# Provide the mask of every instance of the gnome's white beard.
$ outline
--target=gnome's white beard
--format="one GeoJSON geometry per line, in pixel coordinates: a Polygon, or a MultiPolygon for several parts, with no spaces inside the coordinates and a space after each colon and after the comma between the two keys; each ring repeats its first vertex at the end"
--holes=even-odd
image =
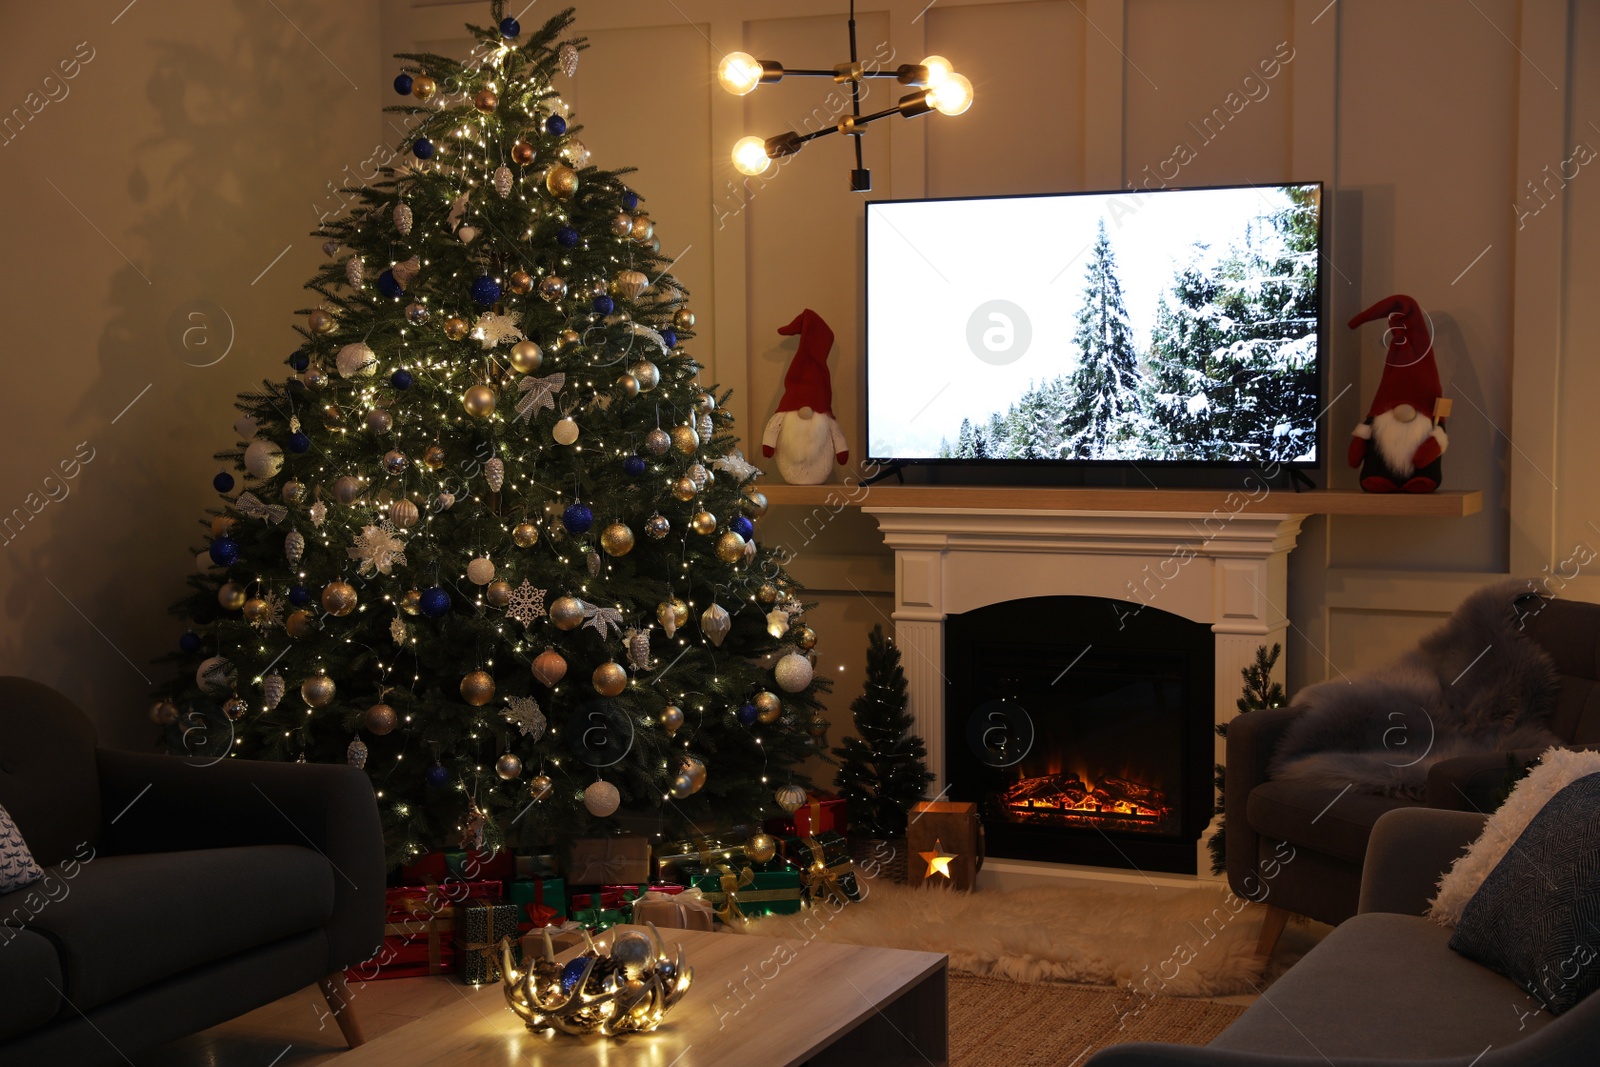
{"type": "Polygon", "coordinates": [[[1413,458],[1416,452],[1428,438],[1433,430],[1432,421],[1419,412],[1410,422],[1404,422],[1395,417],[1392,410],[1373,417],[1373,442],[1388,467],[1403,479],[1408,478],[1414,473],[1413,458]]]}
{"type": "Polygon", "coordinates": [[[775,449],[775,457],[779,473],[787,483],[797,485],[811,485],[825,483],[834,464],[833,420],[831,416],[814,412],[810,418],[803,418],[798,411],[784,412],[775,449]]]}

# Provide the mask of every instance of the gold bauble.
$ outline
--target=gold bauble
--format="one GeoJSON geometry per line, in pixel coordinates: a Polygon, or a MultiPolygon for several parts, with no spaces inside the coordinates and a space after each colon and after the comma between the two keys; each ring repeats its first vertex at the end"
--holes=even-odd
{"type": "Polygon", "coordinates": [[[673,482],[672,493],[676,499],[686,502],[693,499],[697,492],[696,488],[692,480],[687,477],[682,477],[673,482]]]}
{"type": "Polygon", "coordinates": [[[485,88],[476,93],[473,98],[474,107],[481,113],[488,114],[493,112],[497,106],[499,99],[496,93],[485,88]]]}
{"type": "Polygon", "coordinates": [[[765,514],[769,506],[767,497],[760,491],[752,487],[745,491],[742,508],[751,518],[758,518],[765,514]]]}
{"type": "Polygon", "coordinates": [[[557,599],[550,605],[548,613],[555,626],[564,631],[569,631],[581,626],[584,620],[583,602],[571,596],[564,596],[557,599]]]}
{"type": "Polygon", "coordinates": [[[419,590],[411,589],[404,593],[400,601],[400,607],[403,612],[412,616],[420,615],[421,609],[420,603],[421,595],[419,590]]]}
{"type": "Polygon", "coordinates": [[[562,200],[569,200],[576,194],[579,184],[577,172],[562,164],[555,164],[549,168],[545,180],[546,187],[552,196],[562,200]]]}
{"type": "Polygon", "coordinates": [[[694,514],[690,520],[690,525],[694,532],[707,537],[717,529],[717,519],[712,513],[702,510],[694,514]]]}
{"type": "Polygon", "coordinates": [[[314,628],[314,617],[310,612],[303,610],[297,610],[288,616],[284,624],[286,633],[292,638],[299,639],[309,635],[314,628]]]}
{"type": "Polygon", "coordinates": [[[715,550],[717,557],[722,561],[730,564],[739,562],[743,558],[745,543],[744,538],[735,531],[726,531],[718,539],[715,550]]]}
{"type": "Polygon", "coordinates": [[[576,421],[569,416],[561,418],[552,428],[552,438],[559,444],[566,446],[574,444],[579,438],[580,430],[576,421]]]}
{"type": "Polygon", "coordinates": [[[487,385],[479,384],[468,388],[463,396],[462,402],[464,408],[467,413],[476,417],[484,418],[490,415],[495,411],[497,400],[496,391],[487,385]]]}
{"type": "Polygon", "coordinates": [[[513,591],[511,584],[503,580],[497,580],[489,583],[485,593],[485,599],[492,607],[503,608],[509,604],[513,591]]]}
{"type": "Polygon", "coordinates": [[[654,235],[653,222],[645,215],[641,214],[633,218],[630,229],[631,236],[637,242],[641,244],[647,243],[654,235]]]}
{"type": "Polygon", "coordinates": [[[521,373],[528,374],[538,370],[541,366],[543,361],[543,352],[540,346],[532,341],[524,340],[514,344],[510,351],[510,361],[513,368],[521,373]]]}
{"type": "Polygon", "coordinates": [[[660,714],[660,723],[670,736],[674,734],[684,724],[684,715],[681,709],[675,705],[667,705],[660,714]]]}
{"type": "Polygon", "coordinates": [[[438,470],[445,466],[447,460],[444,448],[437,444],[427,446],[423,454],[423,464],[432,470],[438,470]]]}
{"type": "Polygon", "coordinates": [[[582,341],[582,337],[577,331],[570,329],[564,329],[558,335],[557,339],[559,345],[563,348],[567,348],[578,345],[582,341]]]}
{"type": "Polygon", "coordinates": [[[619,522],[607,526],[601,535],[601,546],[609,555],[619,557],[627,554],[634,547],[635,539],[633,532],[627,525],[619,522]]]}
{"type": "Polygon", "coordinates": [[[696,318],[692,310],[686,306],[677,310],[674,316],[674,323],[677,328],[681,330],[685,330],[692,329],[695,324],[696,318]]]}
{"type": "Polygon", "coordinates": [[[758,589],[756,595],[758,602],[764,605],[772,605],[778,600],[778,590],[771,582],[763,583],[758,589]]]}
{"type": "Polygon", "coordinates": [[[466,569],[468,579],[475,585],[487,585],[494,579],[495,571],[495,565],[488,557],[478,557],[469,562],[466,569]]]}
{"type": "Polygon", "coordinates": [[[614,237],[625,238],[631,233],[634,222],[632,217],[625,213],[618,213],[612,217],[610,224],[610,232],[614,237]]]}
{"type": "Polygon", "coordinates": [[[236,611],[241,610],[247,599],[245,588],[234,582],[228,582],[219,588],[217,595],[218,603],[225,611],[236,611]]]}
{"type": "Polygon", "coordinates": [[[384,703],[377,703],[367,709],[364,716],[364,724],[367,730],[377,736],[385,736],[394,730],[398,721],[398,716],[392,707],[384,703]]]}
{"type": "Polygon", "coordinates": [[[254,623],[265,617],[270,612],[270,607],[266,600],[259,598],[249,598],[242,607],[243,618],[248,622],[254,623]]]}
{"type": "Polygon", "coordinates": [[[504,753],[496,761],[495,768],[497,776],[508,781],[517,779],[521,775],[523,768],[522,760],[513,753],[504,753]]]}
{"type": "Polygon", "coordinates": [[[437,93],[437,83],[433,78],[425,75],[420,75],[413,79],[411,93],[418,101],[427,101],[437,93]]]}
{"type": "Polygon", "coordinates": [[[592,685],[601,696],[612,697],[619,695],[627,686],[627,675],[625,669],[619,664],[613,661],[609,661],[597,667],[592,674],[592,685]]]}
{"type": "Polygon", "coordinates": [[[366,413],[365,422],[368,430],[374,433],[380,434],[389,432],[392,427],[392,415],[383,408],[375,408],[366,413]]]}
{"type": "Polygon", "coordinates": [[[648,360],[641,360],[629,367],[629,372],[638,382],[641,391],[647,392],[653,389],[659,384],[660,376],[659,369],[656,364],[648,360]]]}
{"type": "Polygon", "coordinates": [[[361,483],[359,479],[350,475],[342,475],[333,481],[332,490],[334,498],[341,504],[352,504],[361,494],[361,483]]]}
{"type": "Polygon", "coordinates": [[[678,597],[658,604],[657,615],[658,621],[664,626],[674,630],[687,624],[689,617],[689,609],[687,603],[678,597]]]}
{"type": "Polygon", "coordinates": [[[324,610],[335,617],[348,616],[356,607],[358,598],[354,587],[345,582],[337,580],[325,586],[320,594],[320,602],[324,610]]]}
{"type": "Polygon", "coordinates": [[[511,153],[513,161],[522,166],[526,166],[532,163],[535,157],[535,150],[531,144],[519,140],[513,146],[511,153]]]}
{"type": "Polygon", "coordinates": [[[306,704],[312,707],[323,707],[331,703],[336,693],[336,686],[333,680],[325,674],[317,674],[311,676],[304,681],[301,687],[301,695],[306,704]]]}
{"type": "Polygon", "coordinates": [[[307,489],[303,483],[296,481],[291,481],[284,484],[280,492],[280,497],[284,504],[297,505],[303,502],[307,495],[307,489]]]}
{"type": "Polygon", "coordinates": [[[671,432],[673,445],[681,454],[693,455],[699,446],[699,436],[695,429],[686,425],[674,426],[671,432]]]}
{"type": "Polygon", "coordinates": [[[537,526],[528,522],[523,522],[518,524],[513,528],[512,535],[514,543],[519,547],[526,548],[535,545],[539,539],[539,531],[537,526]]]}
{"type": "Polygon", "coordinates": [[[795,641],[798,647],[804,650],[809,650],[815,647],[817,640],[817,636],[814,630],[808,627],[803,627],[795,632],[795,641]]]}
{"type": "Polygon", "coordinates": [[[776,853],[776,841],[769,835],[765,833],[757,833],[748,839],[745,845],[745,853],[750,860],[761,863],[771,860],[776,853]]]}
{"type": "Polygon", "coordinates": [[[752,698],[751,702],[757,710],[758,716],[758,721],[764,724],[770,724],[778,721],[782,713],[782,706],[780,698],[775,694],[769,691],[760,691],[752,698]]]}
{"type": "Polygon", "coordinates": [[[332,315],[323,309],[318,308],[310,312],[308,316],[308,327],[314,334],[327,335],[335,329],[336,324],[332,315]]]}
{"type": "Polygon", "coordinates": [[[160,701],[152,706],[149,713],[151,721],[158,725],[165,726],[170,725],[176,721],[179,715],[179,708],[170,701],[160,701]]]}
{"type": "Polygon", "coordinates": [[[464,676],[460,684],[460,692],[463,699],[471,705],[481,707],[493,699],[495,692],[494,678],[486,671],[480,669],[471,672],[464,676]]]}
{"type": "Polygon", "coordinates": [[[449,340],[459,341],[465,338],[469,332],[469,325],[466,320],[458,316],[451,316],[445,320],[443,327],[444,333],[449,340]]]}
{"type": "Polygon", "coordinates": [[[529,789],[530,797],[535,801],[544,799],[553,789],[553,782],[548,776],[541,774],[530,780],[529,789]]]}
{"type": "Polygon", "coordinates": [[[549,649],[537,656],[532,665],[532,673],[539,682],[547,687],[553,687],[564,677],[568,666],[564,657],[559,652],[549,649]]]}
{"type": "Polygon", "coordinates": [[[531,292],[534,284],[532,275],[525,271],[519,270],[513,272],[508,278],[508,287],[513,294],[524,295],[531,292]]]}
{"type": "Polygon", "coordinates": [[[625,372],[617,378],[617,384],[625,397],[630,399],[636,397],[640,390],[640,382],[633,374],[625,372]]]}
{"type": "Polygon", "coordinates": [[[210,525],[210,533],[213,538],[222,536],[228,532],[235,523],[234,519],[225,515],[219,515],[214,517],[210,525]]]}

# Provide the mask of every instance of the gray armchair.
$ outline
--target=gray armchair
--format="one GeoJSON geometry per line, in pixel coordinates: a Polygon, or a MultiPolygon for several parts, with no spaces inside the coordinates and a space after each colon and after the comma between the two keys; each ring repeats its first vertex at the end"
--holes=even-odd
{"type": "Polygon", "coordinates": [[[1600,995],[1590,996],[1562,1015],[1550,1016],[1514,982],[1448,949],[1451,932],[1421,916],[1442,872],[1481,831],[1484,817],[1471,813],[1414,807],[1380,815],[1372,829],[1359,891],[1359,914],[1339,927],[1276,982],[1227,1029],[1204,1048],[1135,1042],[1106,1048],[1088,1060],[1089,1067],[1531,1067],[1589,1067],[1600,1044],[1600,995]]]}
{"type": "Polygon", "coordinates": [[[367,776],[349,767],[190,759],[96,748],[93,726],[64,696],[36,682],[0,677],[0,797],[46,877],[0,898],[0,1067],[47,1063],[122,1064],[139,1052],[231,1018],[317,982],[348,1044],[363,1040],[342,979],[343,970],[371,957],[382,942],[385,870],[381,826],[367,776]]]}
{"type": "MultiPolygon", "coordinates": [[[[1230,722],[1227,740],[1225,814],[1228,880],[1236,894],[1270,907],[1258,951],[1269,955],[1290,912],[1335,925],[1357,913],[1367,841],[1377,820],[1390,811],[1415,807],[1490,812],[1509,782],[1509,768],[1532,759],[1539,752],[1514,750],[1442,761],[1430,769],[1424,800],[1372,796],[1299,782],[1269,780],[1267,765],[1299,710],[1292,707],[1251,712],[1230,722]],[[1282,856],[1293,853],[1294,863],[1282,864],[1282,856]]],[[[1553,657],[1560,675],[1561,691],[1549,728],[1573,747],[1595,747],[1600,737],[1600,605],[1529,595],[1517,601],[1528,634],[1553,657]]]]}

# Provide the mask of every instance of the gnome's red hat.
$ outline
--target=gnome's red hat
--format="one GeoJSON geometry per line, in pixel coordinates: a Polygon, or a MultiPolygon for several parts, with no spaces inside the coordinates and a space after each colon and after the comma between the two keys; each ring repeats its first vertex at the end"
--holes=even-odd
{"type": "Polygon", "coordinates": [[[1425,316],[1416,301],[1408,295],[1396,294],[1379,301],[1350,320],[1348,326],[1352,328],[1386,317],[1389,326],[1385,367],[1368,413],[1368,419],[1387,412],[1401,404],[1408,404],[1424,417],[1432,417],[1434,403],[1443,393],[1433,349],[1433,339],[1425,316]]]}
{"type": "Polygon", "coordinates": [[[785,375],[783,396],[776,408],[777,412],[794,411],[808,406],[818,413],[831,415],[831,374],[826,362],[834,340],[834,332],[819,315],[808,308],[788,324],[778,329],[778,333],[785,336],[800,335],[799,346],[785,375]]]}

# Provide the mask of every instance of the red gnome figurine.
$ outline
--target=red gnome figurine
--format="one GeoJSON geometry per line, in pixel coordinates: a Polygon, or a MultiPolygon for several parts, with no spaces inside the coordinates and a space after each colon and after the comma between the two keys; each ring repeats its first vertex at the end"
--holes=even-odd
{"type": "Polygon", "coordinates": [[[1438,489],[1441,479],[1441,457],[1449,444],[1444,425],[1451,403],[1443,398],[1431,333],[1421,309],[1413,298],[1400,294],[1383,299],[1350,320],[1350,329],[1384,317],[1388,322],[1385,366],[1366,420],[1354,430],[1348,453],[1350,467],[1360,467],[1360,486],[1374,493],[1429,493],[1438,489]]]}
{"type": "Polygon", "coordinates": [[[848,449],[832,410],[831,374],[826,362],[835,336],[824,320],[811,309],[806,309],[789,324],[778,329],[779,335],[800,335],[800,341],[784,379],[784,393],[763,434],[763,456],[776,457],[779,474],[790,484],[820,484],[826,481],[834,462],[845,464],[848,459],[848,449]]]}

